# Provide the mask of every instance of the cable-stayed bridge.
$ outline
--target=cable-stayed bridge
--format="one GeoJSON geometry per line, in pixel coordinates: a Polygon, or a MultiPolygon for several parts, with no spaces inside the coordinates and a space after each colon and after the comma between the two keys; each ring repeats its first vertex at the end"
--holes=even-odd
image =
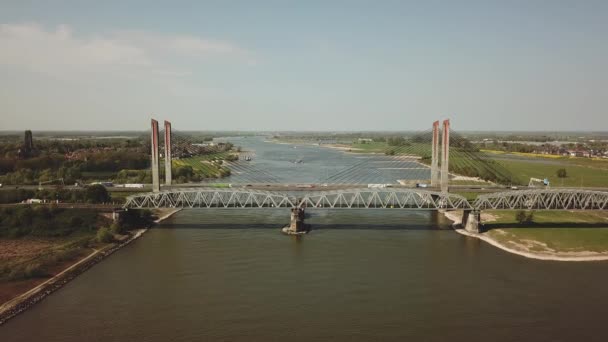
{"type": "MultiPolygon", "coordinates": [[[[306,209],[389,209],[412,210],[460,210],[464,212],[463,222],[468,229],[477,231],[481,210],[608,210],[608,191],[600,190],[539,188],[505,191],[505,184],[516,184],[516,177],[500,164],[476,150],[470,142],[458,133],[450,132],[450,121],[445,119],[441,128],[438,121],[434,122],[430,131],[412,133],[405,139],[392,141],[392,146],[382,156],[362,154],[346,165],[321,175],[315,183],[286,183],[270,168],[261,168],[252,163],[227,158],[216,165],[202,160],[200,167],[221,171],[224,166],[240,176],[234,178],[241,181],[226,188],[217,188],[201,186],[189,188],[173,185],[172,169],[174,156],[184,156],[195,155],[203,149],[209,149],[210,144],[188,133],[172,131],[171,123],[165,121],[164,130],[160,130],[156,121],[152,119],[151,142],[151,156],[153,191],[128,197],[124,207],[128,209],[155,208],[215,208],[232,209],[255,208],[292,208],[292,227],[299,217],[296,212],[306,209]],[[503,185],[502,190],[480,196],[473,202],[450,190],[469,179],[488,188],[503,185]],[[378,184],[369,184],[371,180],[381,179],[388,174],[394,177],[404,176],[398,183],[378,184]],[[161,187],[161,154],[164,160],[165,184],[161,187]],[[450,182],[457,183],[450,188],[450,182]]],[[[300,163],[297,157],[292,163],[300,163]]],[[[253,150],[246,155],[255,155],[253,150]]]]}

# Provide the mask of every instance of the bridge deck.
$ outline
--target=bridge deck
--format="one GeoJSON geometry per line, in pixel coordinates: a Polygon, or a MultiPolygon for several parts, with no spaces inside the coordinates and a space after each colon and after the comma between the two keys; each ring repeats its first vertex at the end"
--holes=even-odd
{"type": "Polygon", "coordinates": [[[139,194],[127,197],[125,208],[154,208],[167,207],[190,208],[285,208],[299,207],[341,209],[395,209],[418,210],[482,210],[487,209],[500,210],[608,210],[608,191],[572,189],[546,189],[499,191],[481,195],[471,204],[463,197],[457,194],[418,188],[362,188],[319,191],[291,191],[279,192],[245,188],[194,188],[139,194]]]}

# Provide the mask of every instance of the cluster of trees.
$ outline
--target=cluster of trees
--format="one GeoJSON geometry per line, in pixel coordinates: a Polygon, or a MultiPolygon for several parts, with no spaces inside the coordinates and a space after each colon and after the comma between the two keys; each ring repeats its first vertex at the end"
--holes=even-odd
{"type": "Polygon", "coordinates": [[[199,182],[207,178],[220,178],[229,176],[231,173],[230,169],[221,165],[223,163],[220,161],[206,164],[201,168],[194,168],[189,165],[183,165],[173,168],[172,173],[175,183],[199,182]]]}
{"type": "Polygon", "coordinates": [[[200,156],[219,153],[232,151],[234,149],[240,150],[240,147],[236,148],[232,143],[228,142],[220,142],[216,144],[212,145],[207,145],[197,144],[189,141],[187,142],[176,142],[173,146],[173,156],[179,158],[186,158],[196,156],[200,156]]]}
{"type": "Polygon", "coordinates": [[[39,182],[45,182],[59,179],[63,179],[66,184],[73,183],[82,178],[82,174],[79,166],[62,166],[56,169],[44,168],[46,169],[34,169],[28,168],[18,169],[0,176],[0,183],[9,184],[36,184],[39,182]]]}
{"type": "Polygon", "coordinates": [[[527,213],[525,212],[527,211],[519,210],[521,211],[517,211],[515,215],[515,220],[520,224],[528,223],[532,223],[534,219],[534,213],[531,211],[527,213]]]}
{"type": "Polygon", "coordinates": [[[386,141],[388,146],[410,146],[411,144],[403,137],[390,137],[386,139],[386,141]]]}
{"type": "Polygon", "coordinates": [[[80,210],[56,208],[45,206],[19,206],[17,207],[10,207],[0,208],[0,237],[15,238],[24,236],[47,237],[63,237],[75,233],[90,233],[96,230],[100,219],[96,211],[86,209],[80,210]]]}
{"type": "MultiPolygon", "coordinates": [[[[532,153],[536,151],[540,148],[545,148],[541,146],[521,143],[503,142],[494,141],[488,142],[480,143],[479,147],[486,149],[509,152],[528,153],[532,153]]],[[[552,146],[551,144],[547,146],[552,146]]]]}
{"type": "Polygon", "coordinates": [[[94,209],[67,209],[45,206],[20,206],[0,208],[0,237],[9,238],[17,238],[26,236],[37,237],[65,237],[73,234],[84,235],[104,234],[98,232],[104,227],[110,234],[123,234],[134,229],[148,227],[152,225],[154,217],[149,210],[130,210],[123,213],[119,221],[111,224],[109,220],[101,216],[94,209]]]}
{"type": "Polygon", "coordinates": [[[494,141],[486,141],[477,143],[477,146],[481,148],[507,152],[530,153],[538,153],[559,154],[563,152],[567,149],[579,150],[587,150],[596,154],[602,154],[608,151],[608,143],[601,141],[590,141],[582,143],[576,142],[563,144],[559,145],[547,143],[538,145],[539,144],[530,144],[518,142],[504,141],[492,140],[494,141]]]}
{"type": "Polygon", "coordinates": [[[201,181],[203,177],[200,172],[196,172],[192,166],[188,165],[178,166],[172,170],[174,180],[178,183],[195,182],[201,181]]]}
{"type": "MultiPolygon", "coordinates": [[[[39,183],[53,181],[55,186],[62,178],[65,184],[73,184],[93,176],[97,179],[110,179],[117,183],[151,183],[151,177],[149,155],[150,143],[145,139],[99,139],[63,140],[37,139],[34,144],[36,150],[26,158],[18,153],[23,144],[23,138],[18,136],[5,136],[0,142],[0,183],[8,185],[35,185],[39,183]]],[[[200,181],[206,178],[224,177],[230,174],[230,170],[218,161],[199,169],[184,167],[178,167],[174,170],[175,180],[179,183],[200,181]]],[[[227,156],[223,159],[231,161],[238,159],[238,155],[228,153],[236,148],[232,143],[227,142],[209,146],[199,146],[191,144],[176,147],[175,157],[213,154],[225,152],[227,156]]],[[[197,141],[205,142],[213,140],[211,136],[196,136],[197,141]]]]}
{"type": "Polygon", "coordinates": [[[147,169],[141,170],[129,170],[125,169],[118,172],[114,179],[115,182],[124,184],[129,183],[152,183],[152,177],[151,170],[147,169]]]}
{"type": "MultiPolygon", "coordinates": [[[[35,157],[42,154],[64,154],[78,150],[84,149],[123,148],[141,148],[145,147],[143,139],[124,139],[120,138],[114,139],[77,139],[75,136],[74,140],[42,139],[34,139],[34,150],[31,155],[35,157]]],[[[23,135],[12,135],[10,136],[4,136],[0,141],[0,156],[6,158],[17,158],[19,149],[23,148],[23,135]]]]}
{"type": "Polygon", "coordinates": [[[117,172],[124,169],[143,169],[149,167],[150,163],[150,158],[148,153],[142,153],[142,151],[132,150],[128,150],[107,151],[89,152],[84,155],[84,161],[78,163],[82,171],[104,171],[117,172]]]}
{"type": "Polygon", "coordinates": [[[547,142],[555,140],[556,139],[546,135],[516,135],[510,134],[512,135],[508,135],[504,136],[503,140],[512,141],[526,141],[543,142],[547,142]]]}
{"type": "Polygon", "coordinates": [[[22,137],[17,136],[0,141],[0,183],[7,184],[34,184],[60,178],[63,178],[66,183],[73,183],[83,178],[83,172],[117,172],[123,169],[142,169],[149,166],[149,157],[143,141],[139,139],[87,139],[63,140],[37,139],[34,143],[34,150],[26,157],[18,151],[23,148],[22,137]]]}
{"type": "MultiPolygon", "coordinates": [[[[238,154],[228,154],[224,159],[224,160],[229,161],[237,161],[239,158],[238,154]]],[[[237,150],[238,152],[240,149],[240,147],[238,147],[237,150]]]]}
{"type": "Polygon", "coordinates": [[[93,153],[87,153],[82,160],[67,160],[64,155],[54,154],[44,154],[37,157],[27,159],[5,158],[0,158],[0,183],[9,184],[34,184],[60,178],[63,178],[66,183],[73,183],[83,178],[82,173],[87,171],[106,172],[117,172],[124,169],[142,169],[149,166],[148,155],[140,152],[132,151],[101,151],[93,153]]]}
{"type": "Polygon", "coordinates": [[[153,216],[150,210],[130,210],[122,213],[118,222],[114,222],[108,227],[102,227],[98,229],[95,238],[96,241],[102,243],[109,243],[115,240],[114,236],[126,234],[129,231],[134,229],[148,227],[152,225],[153,221],[153,216]]]}
{"type": "Polygon", "coordinates": [[[455,149],[457,149],[462,152],[479,152],[479,148],[474,145],[470,140],[462,138],[457,138],[455,137],[450,139],[450,148],[455,149]]]}

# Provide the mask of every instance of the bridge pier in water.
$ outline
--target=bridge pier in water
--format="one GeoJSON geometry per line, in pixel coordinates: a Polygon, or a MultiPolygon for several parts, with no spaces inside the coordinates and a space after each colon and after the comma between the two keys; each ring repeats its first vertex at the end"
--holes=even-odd
{"type": "Polygon", "coordinates": [[[290,224],[282,229],[283,232],[290,235],[299,235],[307,233],[310,229],[309,225],[305,224],[305,209],[301,207],[292,207],[291,210],[290,220],[290,224]]]}
{"type": "Polygon", "coordinates": [[[480,224],[481,219],[480,215],[482,211],[476,210],[464,210],[463,215],[462,221],[462,225],[466,231],[474,233],[480,233],[482,232],[480,224]]]}

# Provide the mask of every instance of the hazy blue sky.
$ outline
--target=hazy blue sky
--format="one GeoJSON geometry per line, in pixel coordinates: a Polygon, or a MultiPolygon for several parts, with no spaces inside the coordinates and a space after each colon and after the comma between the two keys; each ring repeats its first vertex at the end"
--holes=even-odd
{"type": "Polygon", "coordinates": [[[608,130],[608,1],[331,1],[172,1],[160,6],[159,1],[0,1],[0,129],[148,129],[150,116],[173,121],[175,129],[322,130],[415,130],[429,128],[434,119],[450,117],[456,130],[608,130]]]}

